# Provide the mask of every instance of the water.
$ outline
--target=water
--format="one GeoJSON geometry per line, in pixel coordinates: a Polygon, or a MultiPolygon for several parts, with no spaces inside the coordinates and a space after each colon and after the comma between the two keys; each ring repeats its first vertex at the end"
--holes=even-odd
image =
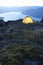
{"type": "MultiPolygon", "coordinates": [[[[4,13],[0,14],[0,17],[4,17],[5,22],[6,21],[10,20],[14,20],[21,19],[27,16],[28,15],[25,15],[20,12],[6,12],[8,13],[4,13]]],[[[34,19],[36,21],[40,21],[41,19],[42,18],[38,18],[32,17],[32,19],[34,19]]]]}

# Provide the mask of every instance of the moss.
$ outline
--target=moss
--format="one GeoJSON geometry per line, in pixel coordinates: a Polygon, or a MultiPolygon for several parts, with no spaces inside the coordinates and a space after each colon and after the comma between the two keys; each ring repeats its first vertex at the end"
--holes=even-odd
{"type": "Polygon", "coordinates": [[[32,57],[30,56],[36,57],[40,57],[40,56],[42,53],[40,48],[35,47],[31,46],[32,47],[28,46],[26,47],[21,49],[20,52],[22,52],[22,54],[26,57],[32,57]]]}
{"type": "Polygon", "coordinates": [[[26,45],[28,46],[20,44],[16,44],[16,45],[9,46],[9,47],[2,50],[0,50],[0,60],[3,64],[4,65],[4,63],[7,65],[24,65],[23,60],[22,62],[20,56],[21,58],[21,54],[24,56],[22,57],[29,58],[40,58],[40,55],[43,55],[43,48],[33,47],[35,46],[30,46],[26,45]],[[20,55],[18,54],[21,53],[20,55]]]}
{"type": "MultiPolygon", "coordinates": [[[[32,29],[27,29],[27,28],[26,29],[21,29],[21,30],[18,29],[18,31],[14,32],[15,28],[12,33],[7,34],[0,32],[0,36],[3,36],[4,38],[2,41],[0,41],[0,46],[2,44],[4,45],[4,44],[7,45],[8,44],[9,46],[5,48],[2,49],[0,48],[0,60],[3,64],[4,65],[4,63],[7,63],[5,65],[24,65],[19,56],[18,53],[21,53],[24,57],[26,57],[26,58],[31,58],[31,57],[34,57],[34,58],[40,58],[40,55],[42,55],[43,56],[43,49],[42,46],[43,46],[43,29],[33,30],[32,29]],[[21,41],[23,41],[22,43],[21,41]],[[19,43],[20,41],[21,43],[19,43]],[[13,43],[15,44],[13,45],[13,43]],[[39,47],[39,45],[41,46],[39,47]],[[18,40],[18,39],[20,39],[18,40]],[[15,41],[16,40],[16,42],[15,41]],[[27,44],[27,43],[29,43],[27,44]],[[36,44],[37,43],[37,45],[36,44]],[[37,46],[37,47],[36,47],[37,46]]],[[[28,24],[31,25],[31,24],[28,24]]],[[[10,30],[10,31],[12,31],[10,30]]],[[[33,24],[32,25],[33,25],[33,24]]],[[[20,55],[21,56],[21,55],[20,55]]]]}

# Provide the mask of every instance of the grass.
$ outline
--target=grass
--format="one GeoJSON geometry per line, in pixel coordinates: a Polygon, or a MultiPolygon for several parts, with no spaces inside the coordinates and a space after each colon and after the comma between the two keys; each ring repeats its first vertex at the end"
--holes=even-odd
{"type": "Polygon", "coordinates": [[[41,55],[43,56],[43,48],[33,47],[35,46],[30,46],[26,45],[28,46],[20,44],[15,44],[17,45],[13,45],[6,48],[2,50],[0,50],[0,61],[3,65],[24,65],[23,61],[21,59],[22,57],[29,58],[38,58],[36,59],[40,58],[40,54],[41,55]],[[4,63],[5,63],[6,64],[4,64],[4,63]]]}
{"type": "MultiPolygon", "coordinates": [[[[24,29],[17,29],[17,32],[14,28],[12,31],[12,28],[7,29],[9,30],[9,33],[6,33],[0,32],[0,36],[4,38],[5,39],[1,39],[0,42],[0,46],[2,43],[2,45],[6,44],[4,45],[9,45],[7,48],[7,46],[4,48],[0,48],[0,61],[2,64],[3,65],[24,65],[24,63],[22,59],[21,61],[21,56],[23,60],[24,56],[26,58],[34,58],[38,59],[43,58],[43,47],[42,49],[43,43],[43,27],[42,29],[38,29],[34,30],[30,28],[26,29],[28,28],[24,29]],[[37,42],[37,47],[36,45],[37,42]],[[16,32],[15,33],[15,31],[16,31],[16,32]],[[15,43],[15,41],[16,41],[16,42],[15,43]],[[21,41],[22,41],[22,42],[21,43],[21,41]],[[28,44],[27,45],[27,43],[28,43],[28,44]],[[40,46],[41,46],[41,47],[40,48],[40,46]]],[[[31,25],[30,23],[29,25],[31,25]]],[[[34,25],[33,23],[32,25],[34,25]]],[[[37,25],[37,24],[36,23],[36,25],[37,25]]]]}

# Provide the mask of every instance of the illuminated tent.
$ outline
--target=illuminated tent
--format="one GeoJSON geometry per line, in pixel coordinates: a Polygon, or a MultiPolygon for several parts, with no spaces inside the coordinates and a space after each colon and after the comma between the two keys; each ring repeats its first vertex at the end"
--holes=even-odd
{"type": "Polygon", "coordinates": [[[26,24],[33,23],[33,21],[31,17],[27,16],[23,19],[23,23],[26,24]]]}

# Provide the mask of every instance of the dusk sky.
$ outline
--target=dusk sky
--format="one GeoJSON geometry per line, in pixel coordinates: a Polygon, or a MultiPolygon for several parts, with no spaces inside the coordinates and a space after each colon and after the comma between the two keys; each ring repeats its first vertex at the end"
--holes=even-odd
{"type": "Polygon", "coordinates": [[[14,6],[43,6],[43,0],[0,0],[0,6],[5,6],[9,7],[14,6]]]}

